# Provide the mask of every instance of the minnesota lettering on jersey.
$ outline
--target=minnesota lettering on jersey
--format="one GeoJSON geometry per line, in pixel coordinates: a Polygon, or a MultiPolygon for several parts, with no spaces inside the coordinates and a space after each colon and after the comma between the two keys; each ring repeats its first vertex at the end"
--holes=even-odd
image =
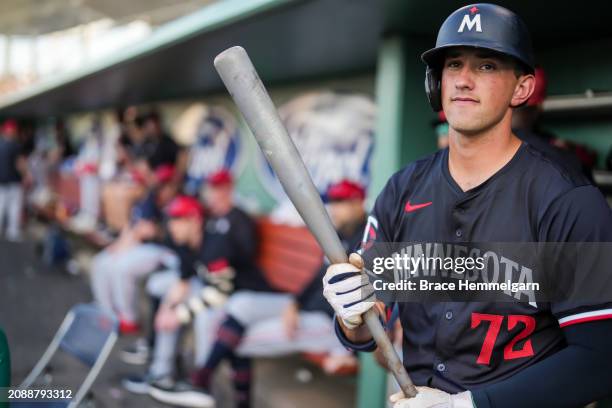
{"type": "Polygon", "coordinates": [[[491,300],[490,293],[479,293],[494,291],[499,292],[499,301],[509,301],[502,296],[509,296],[516,300],[536,304],[536,295],[540,288],[540,282],[544,277],[534,278],[535,253],[529,260],[526,256],[525,244],[513,245],[506,243],[495,245],[488,243],[480,247],[476,244],[420,243],[405,244],[401,243],[375,243],[366,256],[366,268],[370,273],[375,289],[383,292],[383,298],[389,296],[398,301],[416,300],[411,291],[420,291],[423,296],[419,300],[447,300],[448,292],[457,291],[472,292],[467,295],[474,301],[491,300]],[[523,259],[518,259],[507,254],[520,253],[523,259]],[[387,256],[379,255],[393,251],[387,256]],[[385,295],[385,291],[396,292],[385,295]],[[367,256],[375,253],[374,257],[367,256]]]}

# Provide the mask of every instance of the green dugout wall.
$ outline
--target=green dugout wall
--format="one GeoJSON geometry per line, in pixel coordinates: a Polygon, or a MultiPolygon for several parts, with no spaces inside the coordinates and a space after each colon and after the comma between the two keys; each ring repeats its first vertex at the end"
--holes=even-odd
{"type": "MultiPolygon", "coordinates": [[[[368,198],[371,205],[389,177],[402,166],[401,148],[404,121],[403,116],[405,99],[403,89],[405,74],[405,52],[402,37],[391,37],[383,41],[379,53],[376,80],[377,121],[375,139],[375,148],[372,160],[372,180],[368,194],[368,198]]],[[[360,353],[360,360],[361,368],[358,380],[358,408],[366,408],[383,406],[386,397],[387,383],[386,374],[374,360],[372,354],[360,353]]]]}

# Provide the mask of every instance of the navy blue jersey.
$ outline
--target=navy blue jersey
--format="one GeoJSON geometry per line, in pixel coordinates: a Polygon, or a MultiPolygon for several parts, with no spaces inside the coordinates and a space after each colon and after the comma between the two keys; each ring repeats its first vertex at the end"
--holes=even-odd
{"type": "Polygon", "coordinates": [[[17,167],[17,163],[19,156],[22,154],[20,145],[15,141],[0,137],[0,184],[11,183],[16,183],[21,181],[21,175],[17,167]]]}
{"type": "MultiPolygon", "coordinates": [[[[527,143],[523,143],[511,161],[481,185],[464,192],[451,177],[448,168],[448,150],[443,150],[407,166],[392,177],[378,197],[366,228],[364,249],[372,242],[612,242],[612,213],[601,193],[580,174],[552,161],[527,143]]],[[[403,343],[404,364],[417,385],[428,385],[449,392],[478,388],[509,377],[565,347],[562,327],[582,322],[612,317],[612,304],[603,302],[598,304],[517,302],[433,302],[429,303],[397,303],[404,332],[403,343]]]]}
{"type": "Polygon", "coordinates": [[[208,271],[213,273],[226,267],[232,267],[235,271],[234,286],[235,290],[273,291],[255,262],[258,248],[256,225],[252,218],[235,206],[229,213],[222,217],[211,217],[206,220],[202,245],[199,255],[199,261],[205,266],[208,271]]]}

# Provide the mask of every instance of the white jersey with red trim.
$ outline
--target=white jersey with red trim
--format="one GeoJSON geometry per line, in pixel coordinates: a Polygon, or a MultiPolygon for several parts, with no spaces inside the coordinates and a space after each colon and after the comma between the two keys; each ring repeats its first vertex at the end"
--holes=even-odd
{"type": "MultiPolygon", "coordinates": [[[[409,165],[391,178],[378,198],[365,231],[364,246],[365,254],[374,243],[393,242],[428,243],[511,242],[612,242],[612,213],[602,194],[582,176],[554,161],[524,142],[509,163],[482,184],[465,192],[455,183],[448,170],[448,150],[443,150],[409,165]]],[[[478,388],[506,378],[538,362],[566,346],[562,327],[595,320],[612,318],[612,300],[599,302],[559,301],[537,302],[527,300],[520,302],[458,302],[398,303],[404,333],[403,344],[404,363],[416,384],[424,384],[450,392],[478,388]]],[[[499,262],[500,273],[517,266],[509,262],[499,262]]],[[[587,281],[591,276],[572,276],[572,282],[587,281]]],[[[589,270],[591,274],[610,273],[602,270],[589,270]]]]}

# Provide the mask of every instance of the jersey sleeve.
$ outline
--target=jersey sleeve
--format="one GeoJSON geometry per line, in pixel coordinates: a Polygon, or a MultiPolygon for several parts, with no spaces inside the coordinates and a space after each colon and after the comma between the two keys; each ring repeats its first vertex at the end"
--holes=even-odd
{"type": "Polygon", "coordinates": [[[185,281],[190,279],[192,277],[197,275],[196,266],[195,268],[196,260],[196,255],[193,250],[186,246],[177,246],[174,248],[179,260],[180,279],[185,281]]]}
{"type": "Polygon", "coordinates": [[[377,198],[373,208],[369,215],[363,236],[360,251],[364,258],[374,257],[381,253],[384,249],[382,244],[393,242],[395,236],[393,226],[397,224],[397,209],[398,197],[397,180],[398,176],[396,173],[387,183],[377,198]]]}
{"type": "Polygon", "coordinates": [[[231,228],[230,232],[231,236],[231,245],[229,257],[230,257],[232,261],[248,260],[250,262],[254,260],[257,254],[258,241],[256,225],[253,219],[244,213],[236,211],[231,218],[231,228]]]}
{"type": "Polygon", "coordinates": [[[475,405],[479,408],[551,407],[583,407],[590,402],[608,394],[612,386],[612,376],[609,375],[612,358],[612,349],[609,345],[612,341],[612,319],[594,324],[575,325],[564,330],[567,346],[554,354],[510,376],[475,390],[471,390],[475,405]]]}
{"type": "Polygon", "coordinates": [[[564,267],[558,270],[567,276],[559,276],[559,281],[568,286],[565,290],[568,295],[567,300],[563,299],[551,303],[551,311],[558,320],[561,327],[595,320],[612,319],[612,236],[612,213],[602,194],[593,186],[587,185],[574,188],[561,196],[550,206],[541,222],[540,241],[558,244],[559,251],[563,251],[565,258],[571,260],[570,267],[564,267]]]}

